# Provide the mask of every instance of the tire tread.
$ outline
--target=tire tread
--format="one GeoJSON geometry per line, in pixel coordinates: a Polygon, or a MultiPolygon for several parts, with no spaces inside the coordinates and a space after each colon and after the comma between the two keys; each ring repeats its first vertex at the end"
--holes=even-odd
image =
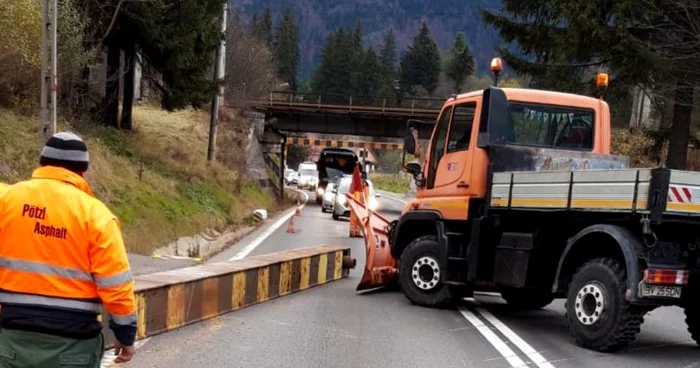
{"type": "MultiPolygon", "coordinates": [[[[622,321],[618,323],[615,331],[606,338],[595,341],[588,341],[580,339],[577,335],[573,333],[573,328],[569,328],[570,334],[575,341],[580,345],[586,348],[603,352],[612,352],[617,351],[625,347],[635,340],[641,330],[641,326],[644,321],[644,316],[649,310],[639,306],[635,306],[626,301],[623,296],[620,314],[622,321]]],[[[592,264],[601,264],[610,268],[614,273],[623,286],[626,285],[626,271],[619,261],[609,258],[597,258],[582,264],[576,271],[575,275],[579,274],[584,268],[592,264]]],[[[567,323],[569,323],[568,308],[568,299],[565,305],[567,323]]],[[[570,288],[576,276],[574,276],[569,284],[570,288]]],[[[617,290],[623,293],[624,290],[617,290]]]]}

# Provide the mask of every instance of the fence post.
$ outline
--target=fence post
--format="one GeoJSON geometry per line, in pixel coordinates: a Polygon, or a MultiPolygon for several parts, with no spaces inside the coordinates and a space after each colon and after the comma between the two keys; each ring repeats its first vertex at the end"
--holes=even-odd
{"type": "Polygon", "coordinates": [[[384,97],[382,98],[383,102],[382,107],[382,112],[385,112],[386,106],[386,97],[384,97]]]}
{"type": "Polygon", "coordinates": [[[317,101],[318,106],[319,110],[321,106],[321,96],[323,96],[319,93],[317,101]]]}
{"type": "Polygon", "coordinates": [[[349,96],[349,110],[352,111],[353,101],[353,100],[352,96],[349,96]]]}
{"type": "Polygon", "coordinates": [[[412,115],[414,113],[415,105],[415,98],[413,98],[412,101],[411,107],[411,111],[412,115]]]}

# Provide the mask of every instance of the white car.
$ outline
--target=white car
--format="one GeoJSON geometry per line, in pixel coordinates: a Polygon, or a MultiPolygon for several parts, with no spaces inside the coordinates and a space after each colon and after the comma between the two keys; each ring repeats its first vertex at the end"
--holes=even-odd
{"type": "MultiPolygon", "coordinates": [[[[334,220],[338,220],[341,217],[350,217],[350,209],[348,204],[346,195],[349,191],[352,180],[352,175],[341,178],[337,188],[332,191],[335,195],[335,199],[333,203],[333,208],[332,212],[334,220]]],[[[375,191],[372,181],[368,179],[366,181],[369,188],[369,192],[370,198],[368,198],[368,206],[370,210],[375,211],[379,208],[379,203],[377,199],[381,196],[375,191]]]]}
{"type": "Polygon", "coordinates": [[[298,187],[301,189],[315,190],[316,186],[318,183],[318,171],[311,169],[303,169],[299,172],[298,187]]]}
{"type": "Polygon", "coordinates": [[[334,190],[335,190],[337,183],[331,182],[330,184],[329,182],[323,195],[321,209],[323,213],[328,211],[332,211],[335,198],[334,190]]]}
{"type": "Polygon", "coordinates": [[[291,169],[285,169],[284,180],[286,185],[298,184],[298,176],[297,172],[291,169]]]}

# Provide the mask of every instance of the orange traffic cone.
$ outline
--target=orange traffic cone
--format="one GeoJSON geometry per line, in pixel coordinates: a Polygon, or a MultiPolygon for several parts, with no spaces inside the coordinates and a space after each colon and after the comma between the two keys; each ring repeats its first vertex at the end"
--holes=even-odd
{"type": "Polygon", "coordinates": [[[301,216],[301,207],[299,205],[296,207],[295,216],[301,216]]]}
{"type": "Polygon", "coordinates": [[[288,227],[286,232],[289,233],[295,233],[294,226],[294,217],[291,217],[290,220],[288,227]]]}

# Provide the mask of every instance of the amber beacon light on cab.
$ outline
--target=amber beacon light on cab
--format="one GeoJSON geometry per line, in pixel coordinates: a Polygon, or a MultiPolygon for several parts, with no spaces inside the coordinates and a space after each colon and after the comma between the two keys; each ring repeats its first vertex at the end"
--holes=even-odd
{"type": "Polygon", "coordinates": [[[700,340],[700,265],[698,260],[700,239],[700,173],[662,168],[630,168],[628,157],[611,155],[610,109],[602,97],[610,79],[603,72],[597,76],[598,98],[550,91],[497,87],[498,75],[503,67],[497,57],[491,64],[495,79],[494,87],[453,96],[446,101],[434,125],[410,120],[404,145],[404,156],[417,158],[404,164],[405,170],[414,176],[418,196],[405,206],[399,219],[390,222],[348,195],[348,201],[363,223],[367,255],[365,270],[357,290],[373,289],[398,282],[406,297],[414,304],[430,307],[445,307],[478,291],[498,291],[512,309],[525,310],[544,308],[556,298],[566,299],[565,320],[577,344],[596,351],[617,351],[632,342],[640,330],[644,315],[658,307],[679,306],[686,311],[688,328],[696,342],[700,340]],[[418,144],[418,130],[432,125],[432,134],[423,155],[418,144]]]}

